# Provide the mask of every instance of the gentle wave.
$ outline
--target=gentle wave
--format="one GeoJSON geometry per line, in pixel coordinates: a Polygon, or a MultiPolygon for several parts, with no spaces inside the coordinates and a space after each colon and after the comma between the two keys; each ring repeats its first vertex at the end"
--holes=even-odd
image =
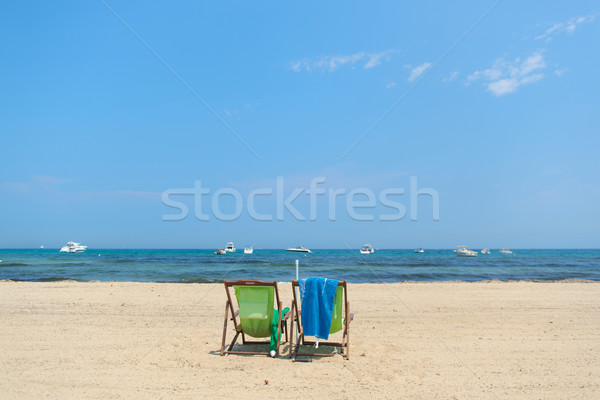
{"type": "Polygon", "coordinates": [[[225,279],[254,279],[288,281],[295,278],[295,260],[300,262],[299,277],[318,276],[345,279],[351,282],[449,281],[518,280],[552,281],[568,279],[600,280],[600,250],[518,250],[514,256],[501,255],[497,253],[470,258],[457,257],[452,250],[428,250],[423,254],[415,254],[410,250],[379,250],[370,255],[360,256],[356,250],[314,250],[312,254],[303,256],[278,250],[255,250],[254,255],[244,255],[241,251],[223,256],[214,256],[212,250],[117,250],[103,249],[74,254],[57,254],[57,250],[0,250],[0,280],[43,281],[73,280],[80,281],[118,281],[208,283],[221,282],[225,279]]]}
{"type": "Polygon", "coordinates": [[[31,264],[16,262],[6,262],[4,261],[0,263],[0,268],[5,267],[23,266],[27,266],[31,264]]]}

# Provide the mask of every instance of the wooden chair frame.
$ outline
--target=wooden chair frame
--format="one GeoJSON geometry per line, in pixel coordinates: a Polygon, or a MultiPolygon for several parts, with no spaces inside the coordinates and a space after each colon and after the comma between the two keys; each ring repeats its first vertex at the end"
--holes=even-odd
{"type": "MultiPolygon", "coordinates": [[[[275,298],[276,306],[280,313],[282,312],[282,303],[279,297],[277,281],[244,280],[230,281],[225,280],[224,283],[227,296],[225,311],[224,323],[221,350],[221,355],[230,354],[261,355],[270,355],[270,351],[262,352],[257,352],[232,350],[240,334],[242,339],[242,344],[266,344],[270,345],[270,340],[266,341],[253,341],[247,340],[244,333],[241,328],[241,320],[239,324],[237,318],[239,314],[239,309],[234,309],[234,301],[229,289],[234,286],[263,286],[274,287],[275,298]],[[233,325],[236,330],[235,336],[225,350],[226,342],[227,326],[229,320],[233,321],[233,325]],[[228,316],[231,312],[231,317],[228,316]]],[[[282,322],[284,323],[283,328],[285,332],[286,342],[288,341],[288,336],[287,321],[291,313],[289,310],[284,317],[280,321],[278,325],[277,341],[276,356],[279,355],[279,350],[282,332],[282,322]]]]}
{"type": "MultiPolygon", "coordinates": [[[[300,307],[298,305],[298,298],[296,292],[299,285],[297,280],[292,280],[292,284],[293,298],[291,310],[291,319],[290,358],[295,360],[296,356],[323,357],[333,356],[335,354],[301,353],[298,352],[300,345],[313,345],[317,342],[305,340],[302,324],[302,316],[300,307]],[[298,332],[297,339],[297,343],[294,344],[294,323],[296,323],[298,332]]],[[[349,359],[349,334],[350,322],[353,320],[354,314],[350,312],[350,308],[347,296],[347,281],[338,281],[338,286],[343,287],[343,308],[344,322],[342,330],[342,342],[332,342],[319,340],[319,346],[329,346],[340,347],[342,356],[347,360],[349,359]]]]}

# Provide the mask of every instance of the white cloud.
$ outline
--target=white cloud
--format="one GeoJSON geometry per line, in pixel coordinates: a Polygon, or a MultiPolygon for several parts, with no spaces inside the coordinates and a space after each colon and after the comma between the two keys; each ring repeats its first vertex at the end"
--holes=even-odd
{"type": "Polygon", "coordinates": [[[571,34],[572,34],[580,24],[593,22],[597,15],[586,15],[588,16],[575,17],[563,22],[555,22],[541,34],[535,37],[536,40],[544,39],[551,40],[553,35],[565,32],[571,34]]]}
{"type": "Polygon", "coordinates": [[[490,90],[493,94],[497,96],[501,96],[510,93],[515,92],[519,85],[519,80],[512,78],[506,78],[490,83],[488,86],[488,90],[490,90]]]}
{"type": "Polygon", "coordinates": [[[342,55],[322,56],[318,59],[305,59],[291,62],[289,67],[292,71],[299,72],[303,71],[310,72],[316,70],[322,70],[332,72],[347,64],[353,65],[360,62],[365,70],[378,66],[384,61],[388,62],[391,58],[391,54],[397,50],[387,50],[379,53],[369,53],[363,52],[347,55],[342,55]]]}
{"type": "Polygon", "coordinates": [[[392,50],[387,50],[387,51],[379,53],[371,54],[368,55],[369,61],[365,64],[364,68],[367,69],[374,67],[380,64],[381,64],[382,60],[389,61],[391,57],[389,55],[394,51],[392,50]]]}
{"type": "Polygon", "coordinates": [[[408,79],[409,83],[413,81],[423,74],[429,67],[431,67],[432,63],[428,62],[423,63],[423,64],[412,69],[410,75],[408,79]]]}
{"type": "Polygon", "coordinates": [[[533,83],[540,80],[545,76],[540,72],[547,67],[541,50],[533,53],[524,60],[518,58],[511,62],[500,59],[496,60],[491,68],[474,72],[467,77],[467,85],[473,82],[481,79],[487,82],[487,89],[496,96],[502,96],[516,91],[520,86],[533,83]]]}
{"type": "Polygon", "coordinates": [[[542,79],[544,75],[540,73],[536,74],[534,74],[527,76],[524,77],[519,81],[520,85],[528,84],[530,83],[534,83],[542,79]]]}
{"type": "Polygon", "coordinates": [[[555,76],[560,77],[567,71],[567,68],[562,68],[564,69],[555,70],[554,72],[555,76]]]}
{"type": "Polygon", "coordinates": [[[386,87],[386,88],[390,89],[388,88],[392,88],[396,86],[396,82],[391,82],[387,84],[386,87]]]}
{"type": "Polygon", "coordinates": [[[443,78],[442,81],[445,82],[450,82],[454,80],[458,77],[459,73],[458,71],[452,71],[448,76],[443,78]]]}

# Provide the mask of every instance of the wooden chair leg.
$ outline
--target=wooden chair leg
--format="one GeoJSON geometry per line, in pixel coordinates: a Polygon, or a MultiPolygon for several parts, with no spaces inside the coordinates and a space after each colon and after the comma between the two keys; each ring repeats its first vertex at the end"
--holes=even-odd
{"type": "Polygon", "coordinates": [[[240,332],[236,332],[232,341],[229,346],[227,351],[229,352],[232,351],[235,344],[240,334],[240,332]]]}
{"type": "Polygon", "coordinates": [[[289,345],[290,347],[289,358],[293,358],[294,348],[294,313],[293,304],[292,304],[290,320],[290,334],[289,345]]]}
{"type": "Polygon", "coordinates": [[[226,333],[228,320],[229,302],[228,300],[226,303],[226,307],[225,314],[223,331],[222,340],[221,351],[221,355],[224,355],[224,351],[226,339],[226,333]]]}
{"type": "Polygon", "coordinates": [[[348,302],[346,305],[346,319],[345,323],[346,327],[346,342],[345,340],[346,348],[346,357],[345,355],[346,360],[349,360],[349,338],[350,332],[349,334],[350,322],[350,313],[349,309],[350,307],[348,302]]]}

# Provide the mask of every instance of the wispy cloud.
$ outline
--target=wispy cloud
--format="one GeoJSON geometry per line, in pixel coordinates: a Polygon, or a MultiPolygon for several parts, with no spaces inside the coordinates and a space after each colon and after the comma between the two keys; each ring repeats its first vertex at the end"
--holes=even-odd
{"type": "Polygon", "coordinates": [[[487,88],[494,96],[502,96],[516,91],[520,86],[536,82],[545,76],[540,72],[547,67],[541,50],[533,53],[524,60],[518,58],[511,62],[500,59],[496,60],[491,68],[474,72],[467,77],[467,84],[481,79],[487,82],[487,88]]]}
{"type": "Polygon", "coordinates": [[[426,62],[414,68],[412,68],[408,81],[411,82],[415,80],[425,72],[432,64],[431,62],[426,62]]]}
{"type": "Polygon", "coordinates": [[[561,22],[555,22],[549,27],[541,34],[535,37],[536,40],[546,39],[547,40],[551,40],[554,35],[561,33],[565,33],[572,34],[576,30],[578,26],[583,24],[592,22],[596,18],[597,14],[590,15],[570,18],[569,20],[561,22]]]}
{"type": "Polygon", "coordinates": [[[559,69],[554,71],[554,75],[558,77],[561,77],[568,69],[566,68],[562,68],[564,69],[559,69]]]}
{"type": "Polygon", "coordinates": [[[78,179],[67,178],[63,178],[45,175],[34,175],[29,181],[19,182],[0,182],[0,192],[11,193],[31,194],[36,196],[45,195],[52,195],[71,198],[86,197],[95,197],[99,196],[110,197],[145,198],[160,198],[163,192],[157,192],[133,190],[84,191],[65,191],[61,186],[69,183],[78,182],[78,179]]]}
{"type": "Polygon", "coordinates": [[[458,71],[453,71],[447,76],[443,78],[442,79],[443,82],[449,82],[453,81],[458,77],[459,73],[458,71]]]}
{"type": "Polygon", "coordinates": [[[43,175],[37,175],[32,177],[32,182],[37,184],[50,185],[59,185],[73,182],[76,180],[69,178],[63,178],[51,176],[43,175]]]}
{"type": "Polygon", "coordinates": [[[223,112],[226,116],[230,118],[234,118],[239,120],[241,115],[254,112],[260,105],[260,103],[256,102],[258,103],[251,103],[243,105],[241,108],[234,108],[224,109],[223,112]]]}
{"type": "Polygon", "coordinates": [[[66,178],[44,175],[34,175],[29,181],[23,182],[0,182],[0,188],[8,191],[19,192],[29,192],[37,189],[52,190],[57,190],[57,186],[77,181],[76,179],[66,178]]]}
{"type": "Polygon", "coordinates": [[[396,82],[391,82],[387,84],[386,87],[387,88],[389,89],[394,87],[396,86],[396,82]]]}
{"type": "Polygon", "coordinates": [[[290,62],[289,68],[293,71],[298,72],[304,71],[309,72],[317,70],[333,72],[344,65],[353,65],[360,64],[365,69],[369,69],[391,60],[391,55],[397,51],[392,49],[377,53],[371,53],[363,52],[347,55],[340,55],[322,56],[317,59],[312,59],[306,58],[302,60],[290,62]]]}

